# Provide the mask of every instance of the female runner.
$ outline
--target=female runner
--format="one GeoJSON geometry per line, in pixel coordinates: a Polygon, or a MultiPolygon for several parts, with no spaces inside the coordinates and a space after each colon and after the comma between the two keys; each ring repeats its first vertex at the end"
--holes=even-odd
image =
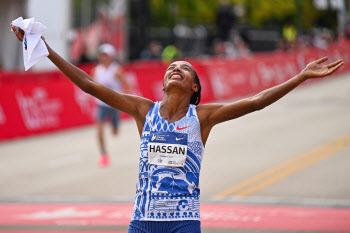
{"type": "MultiPolygon", "coordinates": [[[[266,90],[254,96],[231,103],[217,103],[198,105],[201,98],[201,87],[199,77],[191,64],[185,61],[177,61],[172,63],[165,72],[163,88],[164,94],[162,101],[156,102],[137,96],[119,93],[97,82],[84,72],[62,58],[53,50],[45,42],[49,52],[48,58],[75,84],[85,92],[94,96],[109,105],[134,117],[141,138],[138,182],[132,217],[128,231],[130,233],[150,233],[167,232],[178,233],[201,232],[200,225],[199,190],[199,177],[202,157],[207,139],[212,128],[217,124],[240,117],[246,114],[262,109],[275,102],[308,79],[327,76],[339,69],[343,64],[342,59],[327,65],[321,64],[329,59],[326,57],[310,63],[306,67],[302,72],[282,84],[266,90]]],[[[23,41],[24,32],[11,27],[19,40],[23,41]]]]}

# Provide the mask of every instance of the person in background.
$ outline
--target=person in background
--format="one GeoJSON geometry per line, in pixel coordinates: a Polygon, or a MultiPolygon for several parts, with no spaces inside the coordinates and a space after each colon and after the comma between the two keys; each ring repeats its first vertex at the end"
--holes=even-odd
{"type": "Polygon", "coordinates": [[[182,56],[182,52],[174,45],[170,44],[165,47],[161,55],[161,56],[163,63],[169,63],[175,60],[177,60],[181,58],[182,56]]]}
{"type": "Polygon", "coordinates": [[[148,60],[161,59],[162,49],[162,45],[157,41],[151,41],[148,46],[148,48],[143,51],[142,52],[140,58],[143,60],[148,60]]]}
{"type": "Polygon", "coordinates": [[[218,31],[218,38],[222,41],[227,41],[230,39],[230,35],[237,22],[237,16],[235,15],[233,5],[227,0],[220,0],[219,3],[216,14],[216,27],[218,31]]]}
{"type": "Polygon", "coordinates": [[[290,24],[287,24],[283,26],[282,33],[284,41],[285,40],[284,44],[285,42],[286,49],[287,51],[291,51],[295,49],[296,37],[297,39],[298,34],[297,30],[295,26],[290,24]]]}
{"type": "MultiPolygon", "coordinates": [[[[114,47],[110,44],[102,44],[98,50],[98,64],[92,71],[92,77],[98,82],[110,88],[115,91],[120,92],[124,89],[127,91],[129,90],[129,86],[124,76],[122,68],[120,64],[114,61],[116,56],[116,51],[114,47]]],[[[112,125],[112,131],[113,135],[117,135],[118,131],[119,119],[119,112],[116,108],[111,107],[98,99],[96,99],[97,103],[96,114],[96,119],[97,135],[100,153],[100,157],[98,163],[102,167],[109,166],[110,160],[106,148],[104,134],[104,124],[107,120],[111,121],[112,125]]]]}

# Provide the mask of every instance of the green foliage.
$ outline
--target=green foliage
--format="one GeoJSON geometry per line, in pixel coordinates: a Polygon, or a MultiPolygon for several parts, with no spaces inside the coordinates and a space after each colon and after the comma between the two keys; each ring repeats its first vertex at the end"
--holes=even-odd
{"type": "Polygon", "coordinates": [[[272,20],[279,21],[284,20],[291,17],[291,16],[296,15],[297,11],[295,0],[246,0],[245,4],[247,12],[247,18],[250,23],[255,26],[261,26],[265,22],[272,20]]]}
{"type": "Polygon", "coordinates": [[[213,22],[215,19],[215,11],[218,1],[216,0],[197,1],[189,0],[150,0],[151,17],[151,21],[152,25],[157,26],[172,26],[179,21],[183,20],[188,21],[185,23],[194,24],[209,22],[213,22]]]}
{"type": "MultiPolygon", "coordinates": [[[[296,26],[300,29],[308,30],[318,22],[320,17],[326,18],[328,14],[324,11],[316,10],[313,6],[313,0],[228,0],[226,1],[232,4],[241,5],[245,10],[245,15],[240,19],[243,21],[256,27],[261,27],[267,24],[273,24],[277,25],[292,24],[296,26]]],[[[183,22],[190,25],[201,24],[211,24],[215,23],[216,14],[216,10],[221,0],[149,0],[151,12],[151,22],[152,26],[165,26],[170,27],[175,25],[176,23],[183,22]]]]}

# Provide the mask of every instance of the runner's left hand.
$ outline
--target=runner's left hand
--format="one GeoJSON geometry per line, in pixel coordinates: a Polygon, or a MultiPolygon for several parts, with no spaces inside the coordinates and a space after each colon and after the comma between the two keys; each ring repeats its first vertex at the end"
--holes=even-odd
{"type": "Polygon", "coordinates": [[[325,58],[322,58],[313,62],[309,63],[303,71],[302,71],[306,78],[317,78],[324,77],[330,75],[340,68],[344,63],[341,59],[327,65],[322,65],[322,63],[328,60],[328,57],[323,57],[325,58]]]}

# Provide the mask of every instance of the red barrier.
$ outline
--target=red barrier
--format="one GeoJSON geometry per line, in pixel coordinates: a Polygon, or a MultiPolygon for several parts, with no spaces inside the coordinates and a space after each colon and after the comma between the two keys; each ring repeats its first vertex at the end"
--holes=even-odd
{"type": "MultiPolygon", "coordinates": [[[[37,73],[29,72],[3,73],[0,77],[0,140],[52,131],[61,129],[93,123],[94,107],[94,100],[77,88],[59,71],[37,73]]],[[[196,70],[200,78],[202,86],[202,102],[217,101],[251,95],[289,79],[298,73],[310,62],[326,55],[333,61],[342,58],[346,64],[338,73],[350,70],[350,42],[344,42],[331,46],[326,50],[320,50],[312,48],[303,51],[290,53],[282,52],[275,52],[267,54],[259,54],[243,59],[214,59],[189,60],[196,70]]],[[[162,88],[164,74],[167,66],[158,61],[149,62],[135,62],[125,66],[126,77],[132,88],[132,94],[143,96],[154,101],[161,100],[163,95],[162,88]]],[[[93,64],[80,67],[88,73],[91,69],[93,64]]]]}
{"type": "Polygon", "coordinates": [[[87,124],[92,122],[92,109],[91,100],[73,85],[69,80],[62,78],[56,80],[49,79],[38,82],[23,81],[23,83],[7,84],[0,87],[1,92],[0,103],[0,139],[10,138],[18,136],[22,136],[45,132],[53,130],[66,128],[79,125],[87,124]]]}

